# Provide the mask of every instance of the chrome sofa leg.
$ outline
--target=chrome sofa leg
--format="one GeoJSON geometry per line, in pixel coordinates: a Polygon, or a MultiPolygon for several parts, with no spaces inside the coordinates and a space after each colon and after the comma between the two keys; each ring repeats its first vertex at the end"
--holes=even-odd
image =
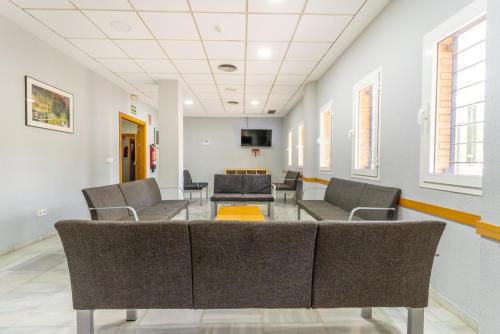
{"type": "Polygon", "coordinates": [[[192,200],[192,191],[189,192],[190,196],[190,200],[192,200]]]}
{"type": "Polygon", "coordinates": [[[372,319],[372,308],[370,307],[366,307],[368,308],[361,308],[361,317],[365,319],[372,319]]]}
{"type": "Polygon", "coordinates": [[[424,308],[408,308],[407,334],[423,334],[424,332],[424,308]]]}
{"type": "Polygon", "coordinates": [[[94,327],[93,310],[77,310],[77,334],[94,334],[94,327]]]}
{"type": "Polygon", "coordinates": [[[200,192],[200,206],[202,206],[203,202],[203,191],[202,190],[198,191],[200,192]]]}
{"type": "Polygon", "coordinates": [[[185,212],[185,217],[186,221],[189,221],[189,207],[186,207],[185,212]]]}
{"type": "Polygon", "coordinates": [[[126,321],[136,321],[137,319],[137,310],[135,309],[127,309],[126,312],[126,321]]]}
{"type": "Polygon", "coordinates": [[[211,209],[211,219],[215,219],[217,212],[217,204],[216,202],[212,202],[211,209]]]}
{"type": "Polygon", "coordinates": [[[287,194],[288,193],[284,192],[284,203],[286,206],[287,198],[287,194]]]}
{"type": "Polygon", "coordinates": [[[297,219],[300,220],[301,220],[301,209],[302,208],[298,207],[297,215],[297,219]]]}

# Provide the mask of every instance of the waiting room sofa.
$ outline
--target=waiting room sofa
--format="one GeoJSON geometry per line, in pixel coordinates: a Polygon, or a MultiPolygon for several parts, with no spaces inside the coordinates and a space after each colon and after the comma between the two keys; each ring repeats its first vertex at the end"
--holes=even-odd
{"type": "Polygon", "coordinates": [[[149,178],[141,180],[105,186],[83,189],[82,192],[85,198],[89,208],[92,220],[138,221],[145,221],[170,220],[185,209],[186,215],[186,220],[189,220],[189,200],[162,200],[159,187],[155,178],[149,178]]]}
{"type": "Polygon", "coordinates": [[[93,334],[93,309],[127,309],[127,320],[136,320],[136,309],[224,309],[247,308],[362,308],[361,315],[365,318],[371,318],[371,307],[408,307],[408,334],[423,334],[424,308],[428,305],[429,284],[433,260],[446,223],[435,221],[381,221],[375,222],[287,221],[258,224],[251,222],[178,221],[172,222],[146,222],[139,224],[111,221],[103,221],[90,225],[88,221],[69,220],[57,222],[55,226],[61,238],[68,262],[74,308],[77,312],[78,334],[93,334]]]}
{"type": "Polygon", "coordinates": [[[214,176],[214,193],[211,197],[212,206],[211,207],[211,219],[216,217],[218,209],[218,204],[225,203],[255,203],[259,204],[266,203],[268,206],[268,215],[272,220],[274,217],[274,202],[275,200],[272,191],[271,175],[242,175],[218,174],[214,176]]]}
{"type": "Polygon", "coordinates": [[[305,211],[318,221],[331,220],[396,220],[398,216],[399,201],[401,194],[401,189],[381,186],[366,183],[334,178],[332,178],[327,186],[323,200],[300,200],[297,202],[298,206],[298,218],[300,221],[301,213],[301,209],[305,211]]]}

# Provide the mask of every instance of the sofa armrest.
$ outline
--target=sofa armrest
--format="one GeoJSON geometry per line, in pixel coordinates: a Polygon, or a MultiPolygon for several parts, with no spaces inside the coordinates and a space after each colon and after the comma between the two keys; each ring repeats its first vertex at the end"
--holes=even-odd
{"type": "Polygon", "coordinates": [[[351,211],[348,220],[351,221],[356,213],[356,212],[364,210],[383,211],[394,211],[397,209],[393,208],[386,208],[368,207],[357,207],[352,210],[351,211]]]}
{"type": "Polygon", "coordinates": [[[133,215],[136,222],[138,222],[139,221],[138,216],[136,211],[133,207],[129,206],[118,206],[116,207],[109,207],[93,208],[89,208],[89,210],[97,211],[98,210],[118,209],[122,209],[125,208],[129,210],[133,215]]]}

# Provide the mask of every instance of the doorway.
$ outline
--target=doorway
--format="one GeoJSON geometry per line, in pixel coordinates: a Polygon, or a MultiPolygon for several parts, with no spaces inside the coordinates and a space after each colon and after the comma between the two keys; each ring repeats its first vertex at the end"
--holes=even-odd
{"type": "Polygon", "coordinates": [[[143,121],[126,114],[120,113],[119,116],[119,132],[120,154],[120,182],[123,183],[146,178],[146,159],[147,155],[146,134],[146,123],[143,121]]]}

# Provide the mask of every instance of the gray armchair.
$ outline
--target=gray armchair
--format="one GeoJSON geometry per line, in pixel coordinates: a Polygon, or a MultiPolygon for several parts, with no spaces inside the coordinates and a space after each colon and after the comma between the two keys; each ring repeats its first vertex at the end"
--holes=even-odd
{"type": "Polygon", "coordinates": [[[273,186],[275,194],[282,193],[284,194],[284,200],[286,205],[287,195],[288,194],[292,195],[294,200],[294,204],[296,204],[297,198],[297,189],[298,181],[302,173],[288,170],[282,183],[273,183],[273,186]]]}

